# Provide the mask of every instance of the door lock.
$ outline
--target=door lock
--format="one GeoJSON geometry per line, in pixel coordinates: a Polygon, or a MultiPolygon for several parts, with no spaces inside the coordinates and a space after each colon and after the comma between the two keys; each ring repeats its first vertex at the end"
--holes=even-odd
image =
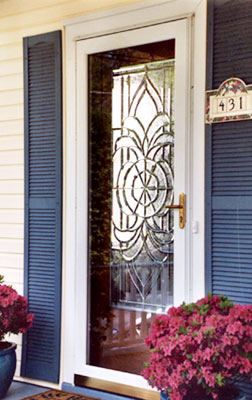
{"type": "Polygon", "coordinates": [[[185,226],[186,212],[186,195],[183,193],[182,192],[179,196],[179,205],[172,205],[166,206],[166,208],[173,209],[179,209],[179,225],[182,230],[185,226]]]}

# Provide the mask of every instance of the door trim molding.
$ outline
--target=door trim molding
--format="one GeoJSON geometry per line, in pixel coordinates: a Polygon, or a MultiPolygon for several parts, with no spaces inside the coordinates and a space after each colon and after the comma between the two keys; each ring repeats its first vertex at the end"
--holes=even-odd
{"type": "Polygon", "coordinates": [[[63,26],[71,30],[73,35],[72,40],[80,40],[84,38],[88,38],[91,35],[95,35],[99,34],[104,35],[105,30],[107,27],[107,32],[115,32],[115,26],[117,26],[119,30],[126,30],[147,25],[158,23],[169,22],[175,20],[191,17],[201,0],[143,0],[134,4],[112,8],[94,13],[89,13],[85,15],[70,18],[63,20],[63,26]],[[86,25],[86,27],[90,21],[92,30],[80,30],[78,27],[86,25]],[[113,18],[117,21],[112,21],[112,25],[105,23],[108,19],[110,24],[113,18]],[[136,25],[134,24],[134,20],[136,21],[136,25]]]}

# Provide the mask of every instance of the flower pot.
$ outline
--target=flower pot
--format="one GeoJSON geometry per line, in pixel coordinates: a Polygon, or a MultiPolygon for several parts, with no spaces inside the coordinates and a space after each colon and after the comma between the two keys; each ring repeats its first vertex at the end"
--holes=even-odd
{"type": "Polygon", "coordinates": [[[4,398],[8,390],[13,378],[15,372],[16,366],[16,354],[15,350],[17,346],[16,344],[10,342],[10,346],[0,351],[0,399],[4,398]]]}
{"type": "MultiPolygon", "coordinates": [[[[166,391],[162,391],[160,394],[160,399],[163,400],[169,400],[169,396],[168,398],[167,393],[166,391]]],[[[238,396],[237,400],[245,400],[247,399],[246,396],[242,395],[238,395],[238,396]]],[[[193,400],[193,398],[191,399],[193,400]]],[[[203,398],[202,400],[204,400],[203,398]]]]}

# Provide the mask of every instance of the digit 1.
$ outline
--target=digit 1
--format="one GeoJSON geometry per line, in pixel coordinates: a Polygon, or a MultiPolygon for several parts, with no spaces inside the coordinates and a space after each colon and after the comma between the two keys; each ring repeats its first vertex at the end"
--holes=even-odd
{"type": "Polygon", "coordinates": [[[240,109],[244,108],[243,107],[243,100],[242,102],[243,98],[241,96],[240,98],[240,109]]]}

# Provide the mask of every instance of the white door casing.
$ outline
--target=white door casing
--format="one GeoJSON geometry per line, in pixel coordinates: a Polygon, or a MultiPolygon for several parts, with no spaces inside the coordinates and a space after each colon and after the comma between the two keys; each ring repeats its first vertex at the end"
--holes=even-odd
{"type": "MultiPolygon", "coordinates": [[[[81,31],[81,21],[77,25],[70,24],[67,39],[67,56],[66,60],[67,74],[67,120],[66,159],[65,169],[66,173],[66,199],[64,277],[65,286],[63,290],[66,294],[63,306],[64,313],[63,318],[66,328],[63,332],[63,354],[64,368],[62,378],[65,382],[73,383],[73,373],[100,378],[110,381],[121,383],[129,382],[133,386],[149,388],[145,381],[139,376],[108,370],[86,365],[86,332],[87,322],[86,318],[87,302],[87,222],[87,110],[87,55],[93,53],[175,38],[176,42],[175,59],[175,116],[175,146],[177,154],[183,154],[183,157],[175,158],[175,171],[179,171],[180,178],[175,180],[175,203],[178,202],[179,193],[185,192],[187,196],[187,221],[185,230],[178,229],[178,213],[176,213],[175,253],[174,302],[176,306],[184,300],[188,301],[198,296],[193,287],[199,287],[203,280],[202,276],[195,278],[195,274],[203,269],[203,265],[192,269],[193,249],[196,244],[192,243],[191,226],[191,221],[194,216],[194,206],[193,195],[196,189],[190,184],[197,169],[193,164],[191,155],[195,148],[194,136],[199,135],[200,127],[194,131],[193,122],[194,117],[191,105],[193,98],[191,88],[193,77],[191,66],[192,45],[191,40],[193,36],[192,31],[192,16],[180,16],[179,20],[165,23],[159,11],[160,20],[154,19],[147,24],[140,20],[138,26],[148,25],[148,27],[135,30],[121,29],[116,28],[111,25],[111,34],[104,36],[101,31],[108,33],[108,18],[106,13],[100,34],[92,34],[89,29],[93,19],[87,18],[85,30],[81,31]]],[[[202,90],[202,77],[197,91],[202,90]]],[[[201,30],[199,26],[195,24],[195,29],[201,30]]],[[[199,185],[203,188],[202,179],[199,185]]],[[[137,19],[135,13],[133,9],[134,18],[137,19]]],[[[120,22],[118,16],[116,24],[120,22]]],[[[201,11],[203,15],[204,6],[201,11]]],[[[169,16],[168,20],[173,18],[169,16]]]]}

